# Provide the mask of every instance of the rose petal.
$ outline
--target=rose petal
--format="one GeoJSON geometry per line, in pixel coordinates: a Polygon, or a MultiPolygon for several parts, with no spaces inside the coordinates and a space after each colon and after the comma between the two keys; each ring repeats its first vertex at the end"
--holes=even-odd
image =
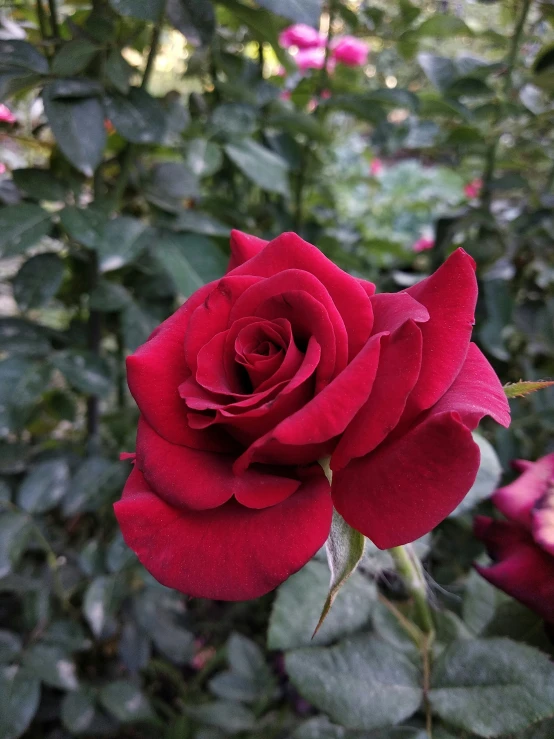
{"type": "Polygon", "coordinates": [[[324,543],[329,533],[332,511],[329,487],[323,475],[310,479],[293,495],[280,504],[259,510],[249,509],[232,500],[220,507],[206,511],[184,511],[171,507],[152,492],[140,472],[135,468],[129,477],[122,499],[113,506],[126,543],[137,555],[141,562],[160,583],[192,596],[222,600],[246,600],[259,597],[272,590],[302,567],[324,543]]]}
{"type": "Polygon", "coordinates": [[[554,556],[554,483],[551,482],[547,492],[536,504],[531,513],[531,529],[534,540],[546,551],[554,556]]]}
{"type": "Polygon", "coordinates": [[[351,459],[364,456],[377,447],[397,425],[403,413],[408,396],[417,381],[421,365],[422,345],[421,331],[413,321],[407,321],[390,336],[383,339],[376,378],[367,401],[361,408],[345,430],[331,459],[331,469],[335,472],[346,466],[351,459]]]}
{"type": "Polygon", "coordinates": [[[353,460],[343,469],[333,475],[332,495],[335,507],[348,523],[369,538],[382,550],[413,541],[431,530],[439,523],[459,504],[474,482],[479,465],[480,454],[470,432],[455,412],[429,416],[420,424],[393,442],[383,444],[367,456],[353,460]]]}
{"type": "Polygon", "coordinates": [[[502,426],[508,427],[510,423],[510,410],[508,401],[503,388],[495,372],[485,357],[475,344],[470,343],[467,355],[461,370],[451,386],[438,402],[433,409],[434,413],[449,411],[455,411],[459,413],[464,423],[471,429],[476,428],[483,416],[489,415],[502,426]]]}
{"type": "Polygon", "coordinates": [[[254,461],[265,458],[265,448],[270,446],[274,449],[277,444],[283,448],[282,456],[286,460],[289,448],[321,444],[341,434],[369,396],[377,372],[381,343],[384,335],[371,337],[364,348],[346,368],[317,395],[295,413],[289,415],[276,427],[251,445],[237,461],[235,467],[237,471],[244,470],[254,461]]]}
{"type": "Polygon", "coordinates": [[[141,412],[150,425],[161,435],[172,443],[184,444],[197,449],[223,451],[233,448],[234,444],[221,430],[210,430],[206,432],[199,432],[190,428],[187,421],[186,408],[179,395],[179,385],[185,381],[190,374],[186,363],[183,342],[186,330],[192,313],[213,289],[213,283],[200,289],[178,310],[155,330],[146,343],[139,347],[136,352],[127,358],[127,373],[129,388],[141,412]]]}
{"type": "Polygon", "coordinates": [[[220,506],[234,496],[242,503],[250,507],[260,508],[270,506],[282,501],[297,490],[300,485],[298,480],[286,476],[287,469],[283,467],[282,474],[277,475],[250,468],[244,475],[236,476],[232,471],[234,456],[200,451],[171,444],[158,435],[144,420],[140,418],[137,437],[137,465],[152,490],[174,507],[202,510],[220,506]]]}
{"type": "Polygon", "coordinates": [[[485,543],[489,555],[495,560],[501,560],[507,558],[524,544],[528,544],[532,542],[529,532],[519,524],[509,521],[501,521],[493,519],[489,517],[479,515],[474,517],[473,528],[475,537],[485,543]]]}
{"type": "Polygon", "coordinates": [[[474,322],[474,314],[477,295],[477,286],[474,260],[462,249],[458,249],[449,258],[432,276],[409,288],[406,292],[427,308],[431,319],[421,326],[423,338],[423,355],[420,377],[408,400],[408,408],[413,415],[434,405],[450,386],[460,371],[466,356],[474,322]]]}
{"type": "Polygon", "coordinates": [[[250,235],[237,230],[232,230],[230,240],[231,255],[227,270],[228,273],[255,256],[266,246],[268,242],[255,236],[250,235]]]}
{"type": "MultiPolygon", "coordinates": [[[[486,567],[475,565],[475,569],[488,581],[536,612],[548,622],[554,622],[554,557],[541,549],[532,540],[530,536],[517,543],[512,540],[512,546],[507,550],[496,564],[486,567]]],[[[512,535],[506,527],[510,527],[510,522],[493,521],[484,537],[485,544],[489,547],[489,536],[497,540],[504,536],[511,537],[512,535]]]]}
{"type": "Polygon", "coordinates": [[[517,521],[530,528],[531,524],[531,512],[536,503],[545,495],[554,476],[554,453],[544,456],[531,465],[514,482],[497,490],[492,498],[494,505],[509,519],[517,521]]]}
{"type": "Polygon", "coordinates": [[[258,275],[264,277],[270,277],[288,269],[300,269],[312,274],[322,283],[329,293],[344,322],[348,336],[349,361],[361,350],[370,335],[373,322],[373,314],[370,301],[366,292],[357,280],[340,269],[328,259],[315,247],[293,233],[285,233],[268,243],[266,247],[246,263],[238,267],[232,274],[258,275]]]}
{"type": "Polygon", "coordinates": [[[426,322],[430,319],[428,309],[404,291],[399,293],[383,293],[375,295],[371,298],[374,316],[373,334],[385,331],[392,333],[408,320],[411,320],[417,323],[426,322]]]}

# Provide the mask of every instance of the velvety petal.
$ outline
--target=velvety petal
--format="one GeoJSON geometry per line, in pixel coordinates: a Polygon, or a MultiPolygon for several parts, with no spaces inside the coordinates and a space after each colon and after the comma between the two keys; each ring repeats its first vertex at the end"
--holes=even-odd
{"type": "Polygon", "coordinates": [[[541,458],[531,465],[512,483],[497,490],[492,498],[495,506],[508,518],[521,523],[530,528],[531,524],[531,512],[536,503],[544,496],[554,478],[554,452],[541,458]]]}
{"type": "Polygon", "coordinates": [[[264,277],[270,277],[288,269],[298,269],[311,273],[325,286],[344,321],[349,340],[349,359],[353,358],[362,348],[370,335],[373,322],[373,314],[369,297],[359,281],[344,272],[323,255],[321,251],[293,233],[285,233],[268,243],[266,247],[246,263],[236,269],[232,274],[258,275],[264,277]]]}
{"type": "MultiPolygon", "coordinates": [[[[548,622],[554,622],[554,557],[540,548],[528,537],[526,541],[522,540],[515,546],[515,542],[498,562],[488,567],[475,565],[475,569],[489,582],[533,610],[548,622]]],[[[489,534],[497,539],[502,535],[497,528],[510,522],[493,522],[496,532],[489,534]]],[[[486,535],[483,539],[488,548],[486,535]]]]}
{"type": "Polygon", "coordinates": [[[457,411],[465,424],[471,429],[476,428],[483,416],[488,415],[501,425],[507,427],[510,423],[510,410],[508,400],[499,379],[488,361],[475,344],[471,343],[465,360],[460,372],[451,386],[434,407],[433,412],[438,413],[448,411],[457,411]]]}
{"type": "Polygon", "coordinates": [[[431,530],[455,509],[473,484],[479,467],[480,453],[469,431],[456,413],[446,413],[428,417],[420,424],[393,442],[383,444],[367,456],[353,460],[343,469],[333,475],[332,495],[335,507],[348,523],[373,541],[379,548],[384,549],[408,543],[422,536],[431,530]]]}
{"type": "Polygon", "coordinates": [[[521,525],[512,521],[498,520],[488,517],[479,515],[474,518],[473,529],[475,537],[484,543],[490,556],[495,560],[501,560],[507,558],[522,546],[532,543],[532,539],[528,531],[521,525]]]}
{"type": "MultiPolygon", "coordinates": [[[[393,334],[382,339],[378,370],[369,398],[357,413],[344,432],[331,459],[331,469],[335,472],[346,466],[351,459],[364,456],[375,449],[389,434],[396,426],[402,415],[409,394],[417,381],[421,365],[422,339],[420,328],[411,320],[401,325],[393,334]]],[[[379,312],[375,312],[378,321],[379,312]]]]}
{"type": "Polygon", "coordinates": [[[391,333],[400,327],[405,321],[411,320],[417,323],[427,322],[429,319],[429,313],[426,307],[405,292],[397,293],[383,293],[375,295],[371,298],[374,316],[373,334],[386,331],[391,333]]]}
{"type": "MultiPolygon", "coordinates": [[[[258,315],[269,315],[264,310],[269,302],[274,308],[270,316],[287,318],[291,323],[294,335],[297,340],[301,337],[306,340],[313,334],[323,348],[323,360],[321,370],[326,366],[325,358],[331,348],[334,361],[329,375],[321,379],[321,386],[346,366],[348,358],[348,338],[343,320],[326,289],[319,280],[307,272],[295,269],[287,269],[261,282],[254,284],[237,299],[230,313],[230,322],[249,316],[258,315]],[[314,311],[316,301],[321,305],[333,329],[334,338],[325,344],[312,327],[310,314],[314,311]],[[295,303],[301,302],[306,308],[293,306],[287,296],[295,295],[295,303]]],[[[314,315],[323,315],[318,307],[314,315]]]]}
{"type": "Polygon", "coordinates": [[[228,277],[223,278],[216,283],[212,283],[211,288],[191,315],[184,340],[185,355],[191,372],[195,375],[197,367],[197,357],[200,350],[211,338],[229,327],[229,315],[232,307],[236,300],[246,289],[260,280],[260,278],[248,276],[228,277]]]}
{"type": "Polygon", "coordinates": [[[135,353],[127,358],[127,377],[130,390],[141,412],[150,425],[161,435],[169,441],[176,444],[184,444],[197,449],[223,451],[233,446],[220,430],[210,430],[206,432],[199,432],[190,428],[187,421],[186,408],[179,395],[179,387],[190,375],[183,347],[184,336],[192,313],[213,289],[213,283],[200,289],[178,310],[155,330],[147,342],[138,348],[135,353]]]}
{"type": "Polygon", "coordinates": [[[550,483],[547,493],[537,502],[532,511],[531,516],[531,528],[533,537],[540,547],[554,556],[554,481],[550,483]]]}
{"type": "Polygon", "coordinates": [[[408,406],[413,416],[420,411],[432,407],[450,386],[460,371],[466,356],[474,322],[474,314],[477,295],[477,286],[474,261],[463,249],[458,249],[449,258],[432,276],[409,288],[406,292],[427,308],[431,319],[421,326],[423,337],[423,355],[420,377],[408,401],[408,406]]]}
{"type": "Polygon", "coordinates": [[[237,461],[235,470],[240,471],[264,455],[264,446],[279,444],[284,448],[283,459],[287,459],[287,448],[323,443],[341,434],[367,399],[371,390],[377,372],[381,343],[384,335],[371,337],[363,349],[343,371],[317,395],[308,402],[295,413],[289,415],[272,430],[252,444],[237,461]]]}
{"type": "Polygon", "coordinates": [[[370,297],[374,295],[376,287],[373,283],[361,278],[356,278],[357,281],[364,290],[365,293],[370,297]]]}
{"type": "Polygon", "coordinates": [[[298,480],[282,475],[275,475],[252,468],[239,477],[232,472],[234,456],[200,451],[181,446],[171,444],[158,435],[144,420],[140,418],[137,437],[137,465],[152,490],[174,507],[201,510],[213,508],[222,505],[234,496],[242,503],[251,507],[259,508],[273,505],[283,500],[296,491],[301,484],[298,480]]]}
{"type": "Polygon", "coordinates": [[[231,255],[227,270],[229,272],[241,265],[256,255],[266,246],[268,242],[255,236],[250,235],[237,230],[232,230],[230,239],[231,255]]]}
{"type": "Polygon", "coordinates": [[[234,500],[210,511],[186,511],[173,508],[152,492],[140,472],[135,468],[129,477],[122,499],[113,506],[125,541],[149,572],[161,583],[191,596],[222,600],[246,600],[256,598],[272,590],[302,567],[324,543],[329,533],[332,511],[329,487],[323,474],[304,483],[300,489],[280,504],[259,510],[249,509],[234,500]]]}

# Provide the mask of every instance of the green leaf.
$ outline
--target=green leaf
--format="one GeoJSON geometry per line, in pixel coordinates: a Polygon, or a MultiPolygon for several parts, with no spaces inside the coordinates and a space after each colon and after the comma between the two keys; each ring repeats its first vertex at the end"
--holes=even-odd
{"type": "Polygon", "coordinates": [[[427,77],[436,88],[443,92],[451,85],[458,75],[458,71],[453,61],[448,58],[425,52],[418,54],[417,60],[427,77]]]}
{"type": "Polygon", "coordinates": [[[172,230],[177,231],[189,232],[208,236],[221,237],[228,237],[232,228],[205,213],[193,210],[187,210],[179,214],[172,225],[172,230]]]}
{"type": "Polygon", "coordinates": [[[216,134],[221,133],[231,138],[248,136],[254,133],[258,127],[258,117],[257,110],[252,106],[242,103],[223,103],[215,108],[211,116],[209,123],[210,129],[216,134]]]}
{"type": "Polygon", "coordinates": [[[61,709],[61,719],[64,726],[69,731],[75,734],[79,734],[85,732],[90,728],[95,716],[95,706],[92,690],[84,688],[73,692],[67,693],[62,700],[61,709]]]}
{"type": "Polygon", "coordinates": [[[47,305],[56,294],[62,283],[64,271],[64,263],[56,253],[43,253],[30,258],[22,265],[13,281],[14,296],[20,309],[24,312],[47,305]]]}
{"type": "Polygon", "coordinates": [[[125,680],[117,680],[103,686],[99,694],[99,701],[106,710],[120,721],[125,723],[149,721],[155,717],[147,697],[142,693],[138,687],[129,681],[125,680]]]}
{"type": "Polygon", "coordinates": [[[208,282],[221,277],[226,272],[227,258],[211,240],[201,236],[175,233],[165,230],[159,230],[159,236],[155,239],[156,249],[151,251],[153,258],[164,270],[172,281],[177,292],[186,297],[208,282]]]}
{"type": "Polygon", "coordinates": [[[159,100],[155,99],[144,90],[133,86],[127,95],[123,95],[117,92],[107,93],[105,99],[106,115],[123,138],[132,143],[143,144],[162,143],[166,132],[167,124],[165,111],[159,100]]]}
{"type": "Polygon", "coordinates": [[[15,511],[3,511],[0,507],[0,578],[4,577],[11,572],[12,568],[16,565],[26,548],[32,532],[32,525],[27,516],[15,511]]]}
{"type": "Polygon", "coordinates": [[[188,706],[184,708],[188,715],[200,722],[215,727],[224,729],[226,734],[235,734],[253,729],[255,725],[255,717],[253,713],[239,703],[224,701],[215,701],[215,702],[194,706],[188,706]]]}
{"type": "Polygon", "coordinates": [[[45,236],[49,234],[52,227],[51,215],[36,204],[26,203],[0,208],[0,256],[10,256],[23,253],[28,248],[34,246],[45,236]]]}
{"type": "Polygon", "coordinates": [[[52,81],[49,86],[49,91],[50,97],[54,100],[60,100],[78,98],[99,98],[103,93],[103,86],[97,81],[85,78],[67,78],[65,79],[57,79],[52,81]]]}
{"type": "Polygon", "coordinates": [[[94,635],[98,638],[102,637],[105,631],[111,626],[114,616],[118,609],[122,599],[121,584],[116,575],[109,576],[100,576],[95,578],[90,584],[84,596],[83,603],[83,613],[94,635]]]}
{"type": "Polygon", "coordinates": [[[435,13],[424,21],[415,31],[419,37],[447,38],[453,36],[469,37],[474,35],[473,32],[461,18],[453,14],[441,13],[435,13]]]}
{"type": "Polygon", "coordinates": [[[147,228],[146,224],[135,218],[128,216],[120,216],[107,222],[102,233],[97,249],[99,257],[99,271],[103,273],[118,269],[136,259],[146,246],[146,241],[143,237],[147,228]]]}
{"type": "Polygon", "coordinates": [[[471,631],[477,635],[482,634],[494,617],[498,603],[498,595],[499,591],[488,582],[480,575],[476,571],[472,571],[467,579],[462,605],[462,612],[463,620],[471,631]]]}
{"type": "Polygon", "coordinates": [[[187,41],[193,45],[208,45],[214,35],[216,24],[215,12],[212,3],[208,0],[168,0],[166,8],[166,16],[171,24],[186,37],[187,41]]]}
{"type": "Polygon", "coordinates": [[[449,516],[456,516],[464,514],[473,509],[477,504],[491,496],[498,486],[502,473],[502,468],[497,455],[493,447],[485,438],[475,432],[472,437],[479,447],[481,456],[479,469],[474,483],[464,499],[449,516]]]}
{"type": "Polygon", "coordinates": [[[164,4],[163,0],[109,0],[110,5],[119,15],[126,16],[148,21],[158,21],[164,8],[164,4]]]}
{"type": "Polygon", "coordinates": [[[10,39],[2,39],[0,42],[0,69],[3,67],[11,70],[15,68],[23,71],[34,72],[40,74],[48,74],[49,70],[47,59],[33,46],[26,41],[10,39]]]}
{"type": "Polygon", "coordinates": [[[21,168],[13,170],[12,175],[13,179],[18,188],[31,198],[39,201],[41,200],[53,202],[62,201],[65,199],[68,189],[49,170],[37,168],[21,168]]]}
{"type": "Polygon", "coordinates": [[[19,655],[22,649],[22,641],[18,635],[10,631],[4,630],[0,630],[0,663],[4,664],[10,662],[19,655]]]}
{"type": "Polygon", "coordinates": [[[331,575],[329,590],[323,609],[314,633],[317,634],[329,612],[339,592],[358,566],[364,554],[365,537],[347,524],[337,511],[333,509],[333,517],[329,536],[326,543],[327,556],[331,575]]]}
{"type": "Polygon", "coordinates": [[[110,368],[105,360],[89,351],[74,349],[69,349],[54,353],[51,358],[52,363],[65,377],[69,384],[77,390],[87,395],[97,395],[104,398],[112,391],[112,384],[110,368]]]}
{"type": "Polygon", "coordinates": [[[31,513],[43,513],[55,507],[64,496],[68,488],[70,473],[67,462],[63,459],[53,459],[38,463],[33,467],[22,483],[18,492],[17,499],[18,506],[31,513]]]}
{"type": "Polygon", "coordinates": [[[510,398],[524,397],[539,390],[554,386],[554,381],[548,381],[544,380],[536,381],[526,381],[520,380],[519,382],[513,383],[509,383],[504,386],[504,390],[507,397],[510,398]]]}
{"type": "Polygon", "coordinates": [[[33,362],[26,358],[15,356],[10,356],[0,362],[0,424],[3,432],[10,431],[19,431],[24,428],[33,410],[35,404],[43,393],[51,373],[51,369],[47,363],[33,362]]]}
{"type": "Polygon", "coordinates": [[[66,76],[71,76],[83,71],[90,63],[98,51],[98,47],[91,42],[85,39],[77,39],[66,42],[58,51],[55,56],[52,63],[52,71],[55,75],[66,76]]]}
{"type": "Polygon", "coordinates": [[[24,734],[31,722],[38,708],[40,700],[40,682],[35,677],[31,677],[24,671],[11,667],[0,670],[0,739],[16,739],[24,734]]]}
{"type": "Polygon", "coordinates": [[[506,639],[480,639],[455,642],[443,652],[432,673],[432,686],[428,697],[434,712],[450,724],[483,737],[493,737],[518,732],[541,719],[551,716],[554,712],[554,666],[546,655],[531,647],[506,639]]]}
{"type": "Polygon", "coordinates": [[[180,162],[162,162],[153,167],[148,181],[145,188],[145,196],[152,203],[163,210],[178,213],[183,210],[185,199],[199,197],[199,183],[193,172],[184,164],[180,162]]]}
{"type": "Polygon", "coordinates": [[[188,144],[186,156],[186,163],[194,174],[200,178],[212,175],[220,169],[223,163],[223,155],[221,147],[217,144],[211,141],[204,139],[197,138],[191,140],[188,144]]]}
{"type": "Polygon", "coordinates": [[[32,645],[25,650],[22,663],[28,672],[45,684],[55,688],[73,690],[77,688],[76,668],[75,664],[60,647],[38,643],[32,645]]]}
{"type": "Polygon", "coordinates": [[[232,144],[228,143],[224,147],[225,152],[247,178],[264,190],[281,194],[288,198],[289,194],[289,186],[287,174],[288,165],[283,159],[251,139],[232,144]]]}
{"type": "Polygon", "coordinates": [[[72,165],[88,177],[92,176],[93,172],[101,162],[106,141],[106,133],[104,125],[104,114],[100,101],[97,97],[67,98],[54,98],[52,85],[48,84],[43,91],[43,99],[45,111],[50,127],[62,152],[72,165]]]}
{"type": "Polygon", "coordinates": [[[136,562],[136,556],[132,550],[127,546],[120,531],[117,531],[108,548],[106,554],[106,567],[110,573],[116,573],[120,571],[130,564],[136,562]]]}
{"type": "Polygon", "coordinates": [[[133,615],[135,620],[141,628],[152,640],[159,651],[171,662],[178,665],[189,664],[195,654],[194,635],[182,626],[184,608],[178,594],[164,589],[161,593],[159,587],[148,587],[133,598],[133,615]]]}
{"type": "Polygon", "coordinates": [[[327,644],[346,634],[359,630],[368,621],[376,600],[376,589],[374,583],[359,573],[354,573],[346,583],[339,598],[331,610],[322,627],[312,639],[313,631],[321,612],[321,605],[324,601],[329,589],[329,568],[324,562],[313,560],[279,587],[270,618],[268,636],[268,648],[273,649],[280,649],[284,650],[312,644],[327,644]]]}
{"type": "Polygon", "coordinates": [[[126,466],[118,462],[114,462],[102,457],[94,456],[86,459],[79,467],[71,483],[70,492],[63,500],[63,512],[66,517],[79,513],[98,510],[102,505],[111,500],[113,495],[123,483],[127,474],[126,466]]]}
{"type": "Polygon", "coordinates": [[[127,95],[130,89],[130,79],[135,70],[124,58],[118,49],[112,49],[107,58],[105,68],[106,74],[109,80],[119,93],[127,95]]]}
{"type": "Polygon", "coordinates": [[[270,698],[275,691],[275,680],[266,662],[262,650],[251,640],[234,632],[227,643],[227,655],[230,667],[229,671],[220,673],[210,681],[209,686],[212,693],[223,699],[252,703],[265,698],[270,698]]]}
{"type": "Polygon", "coordinates": [[[66,206],[60,213],[60,222],[71,238],[82,245],[92,249],[99,249],[102,243],[106,218],[105,214],[98,209],[91,207],[85,209],[74,206],[66,206]]]}
{"type": "Polygon", "coordinates": [[[387,643],[372,635],[361,635],[343,641],[331,648],[306,648],[287,653],[285,660],[286,669],[290,679],[301,695],[311,704],[329,714],[332,720],[350,729],[373,729],[397,723],[410,717],[420,706],[423,696],[420,669],[406,656],[387,643]]]}
{"type": "Polygon", "coordinates": [[[128,291],[120,284],[106,280],[100,280],[89,296],[89,309],[102,312],[117,312],[129,305],[132,299],[128,291]]]}
{"type": "Polygon", "coordinates": [[[318,28],[320,16],[322,11],[322,0],[257,0],[259,5],[278,15],[282,16],[295,23],[303,23],[318,28]]]}
{"type": "Polygon", "coordinates": [[[366,100],[396,107],[401,107],[406,108],[413,112],[417,112],[419,108],[419,98],[413,93],[405,89],[396,88],[394,89],[382,88],[368,93],[364,96],[366,100]]]}
{"type": "Polygon", "coordinates": [[[124,344],[128,350],[133,351],[147,340],[158,324],[159,320],[145,312],[136,302],[132,301],[123,309],[121,316],[124,344]]]}
{"type": "MultiPolygon", "coordinates": [[[[350,730],[345,729],[341,726],[333,724],[325,717],[321,716],[317,716],[301,724],[291,735],[290,739],[428,739],[428,734],[423,730],[410,728],[403,726],[380,729],[373,732],[350,730]]],[[[435,731],[433,731],[433,737],[435,737],[435,731]]]]}

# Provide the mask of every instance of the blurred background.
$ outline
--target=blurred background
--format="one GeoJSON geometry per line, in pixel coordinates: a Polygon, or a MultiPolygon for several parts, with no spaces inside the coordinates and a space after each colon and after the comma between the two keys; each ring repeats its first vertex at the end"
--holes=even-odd
{"type": "MultiPolygon", "coordinates": [[[[133,451],[137,410],[126,386],[124,360],[193,290],[225,273],[232,227],[269,239],[286,230],[296,231],[350,273],[375,281],[378,291],[399,291],[428,275],[459,245],[477,259],[480,294],[475,338],[504,382],[554,376],[554,4],[549,0],[213,0],[32,0],[0,3],[0,483],[0,738],[145,737],[220,739],[226,736],[306,739],[425,738],[417,722],[376,735],[333,727],[287,678],[282,652],[308,643],[326,593],[328,566],[317,558],[278,591],[254,602],[230,604],[188,599],[155,583],[124,544],[111,511],[130,469],[118,454],[133,451]]],[[[512,428],[484,427],[482,489],[474,488],[469,508],[488,495],[513,458],[533,459],[554,449],[554,391],[545,391],[514,403],[512,428]]],[[[472,540],[468,505],[420,545],[440,597],[458,611],[457,589],[482,549],[472,540]]],[[[386,556],[369,548],[363,583],[354,579],[314,643],[327,644],[365,625],[374,607],[375,629],[390,629],[375,597],[375,579],[394,598],[399,588],[386,556]]],[[[482,582],[477,601],[492,597],[482,582]]],[[[510,633],[507,614],[498,633],[510,633]]]]}

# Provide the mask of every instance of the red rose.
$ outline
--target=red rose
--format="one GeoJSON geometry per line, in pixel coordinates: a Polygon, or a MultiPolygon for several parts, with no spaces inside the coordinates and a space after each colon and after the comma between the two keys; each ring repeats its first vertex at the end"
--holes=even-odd
{"type": "Polygon", "coordinates": [[[509,520],[495,520],[482,516],[476,517],[474,529],[476,536],[484,542],[490,555],[496,562],[490,567],[475,566],[479,573],[491,583],[535,611],[550,623],[554,623],[554,453],[541,458],[536,463],[520,460],[514,465],[523,472],[515,482],[498,490],[492,499],[496,506],[509,520]]]}
{"type": "Polygon", "coordinates": [[[115,511],[126,541],[157,580],[190,595],[233,600],[253,598],[271,590],[304,565],[328,537],[333,503],[348,522],[383,548],[409,542],[430,530],[454,509],[472,485],[479,465],[479,452],[470,431],[486,413],[507,426],[510,418],[504,392],[490,365],[470,339],[477,292],[473,259],[459,249],[434,275],[402,293],[374,295],[374,285],[343,273],[316,248],[290,233],[268,242],[234,231],[229,271],[225,277],[199,290],[128,359],[128,383],[141,412],[135,466],[115,511]],[[332,494],[317,461],[329,455],[334,473],[332,494]]]}

